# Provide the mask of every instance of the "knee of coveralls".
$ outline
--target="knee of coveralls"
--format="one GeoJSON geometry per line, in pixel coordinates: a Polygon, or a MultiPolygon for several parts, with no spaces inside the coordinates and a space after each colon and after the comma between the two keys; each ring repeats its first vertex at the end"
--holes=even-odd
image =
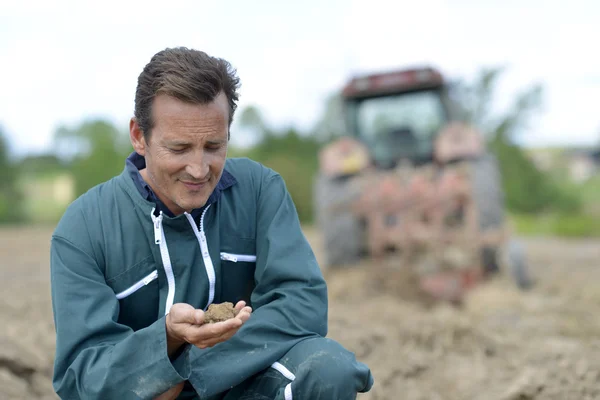
{"type": "Polygon", "coordinates": [[[370,390],[374,381],[369,368],[364,364],[356,360],[355,355],[347,350],[338,343],[328,338],[315,338],[302,341],[292,348],[279,362],[283,366],[293,374],[294,378],[291,382],[291,388],[280,388],[276,398],[283,400],[346,400],[355,399],[358,392],[366,392],[370,390]]]}

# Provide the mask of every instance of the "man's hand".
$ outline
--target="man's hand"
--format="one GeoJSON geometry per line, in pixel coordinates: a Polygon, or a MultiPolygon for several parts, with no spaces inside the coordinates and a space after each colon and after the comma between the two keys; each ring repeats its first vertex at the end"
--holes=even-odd
{"type": "Polygon", "coordinates": [[[167,391],[156,397],[152,400],[175,400],[179,395],[183,389],[184,387],[185,381],[184,381],[173,387],[167,391]]]}
{"type": "Polygon", "coordinates": [[[252,311],[251,307],[247,307],[245,301],[241,301],[236,304],[235,308],[238,312],[237,316],[226,321],[208,324],[204,324],[204,311],[197,309],[188,304],[182,303],[174,304],[166,318],[166,326],[168,350],[169,357],[175,353],[180,346],[187,342],[196,346],[202,349],[213,346],[232,337],[249,318],[252,311]]]}

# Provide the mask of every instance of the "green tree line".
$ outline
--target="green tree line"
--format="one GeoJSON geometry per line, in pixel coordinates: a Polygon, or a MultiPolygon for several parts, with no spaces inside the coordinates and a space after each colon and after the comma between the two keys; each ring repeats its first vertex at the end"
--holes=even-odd
{"type": "MultiPolygon", "coordinates": [[[[489,149],[497,155],[500,165],[508,210],[515,215],[546,215],[551,212],[561,216],[581,216],[582,198],[571,183],[539,170],[516,141],[534,122],[543,100],[543,89],[539,86],[528,87],[516,95],[510,107],[502,113],[494,112],[495,97],[503,69],[484,69],[473,81],[457,83],[453,93],[464,109],[464,117],[485,132],[489,149]]],[[[120,173],[124,167],[124,160],[132,150],[127,133],[104,120],[91,120],[72,127],[60,127],[54,135],[54,150],[49,154],[12,161],[5,137],[0,129],[0,222],[11,223],[28,220],[22,206],[23,195],[18,188],[19,176],[35,177],[67,172],[72,178],[74,185],[74,196],[79,196],[92,187],[120,173]]],[[[276,170],[283,176],[303,222],[311,222],[313,214],[312,189],[314,178],[318,170],[318,153],[321,147],[343,133],[340,96],[335,92],[326,102],[322,116],[311,130],[301,131],[293,127],[275,129],[266,122],[256,107],[241,109],[237,117],[244,132],[250,132],[257,140],[253,147],[241,149],[230,146],[229,157],[244,156],[260,162],[276,170]]]]}

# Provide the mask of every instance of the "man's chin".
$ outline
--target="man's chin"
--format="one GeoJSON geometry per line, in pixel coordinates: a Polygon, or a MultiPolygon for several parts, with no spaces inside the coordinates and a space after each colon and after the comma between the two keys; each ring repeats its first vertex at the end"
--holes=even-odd
{"type": "Polygon", "coordinates": [[[203,201],[193,202],[186,203],[185,205],[181,205],[181,208],[186,211],[186,212],[191,213],[193,210],[202,208],[206,203],[206,200],[203,201]]]}

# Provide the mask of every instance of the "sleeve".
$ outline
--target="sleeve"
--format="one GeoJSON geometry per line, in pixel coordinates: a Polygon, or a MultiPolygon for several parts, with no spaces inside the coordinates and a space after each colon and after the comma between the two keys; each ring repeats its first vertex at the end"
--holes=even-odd
{"type": "Polygon", "coordinates": [[[51,244],[51,279],[52,303],[56,333],[56,349],[53,382],[54,389],[61,398],[70,399],[78,398],[93,399],[144,399],[156,397],[190,376],[189,350],[185,351],[174,360],[170,360],[167,353],[165,321],[164,317],[147,327],[134,332],[128,327],[118,323],[119,304],[112,290],[106,283],[102,272],[90,251],[85,251],[66,238],[54,234],[51,244]]]}
{"type": "Polygon", "coordinates": [[[202,350],[194,347],[190,350],[192,372],[189,380],[201,398],[222,392],[235,386],[279,360],[296,344],[302,340],[327,334],[327,287],[314,254],[302,231],[294,204],[282,178],[272,172],[264,181],[258,199],[256,220],[257,224],[256,236],[257,256],[255,278],[256,286],[251,297],[253,314],[240,330],[230,339],[211,348],[202,350]]]}

